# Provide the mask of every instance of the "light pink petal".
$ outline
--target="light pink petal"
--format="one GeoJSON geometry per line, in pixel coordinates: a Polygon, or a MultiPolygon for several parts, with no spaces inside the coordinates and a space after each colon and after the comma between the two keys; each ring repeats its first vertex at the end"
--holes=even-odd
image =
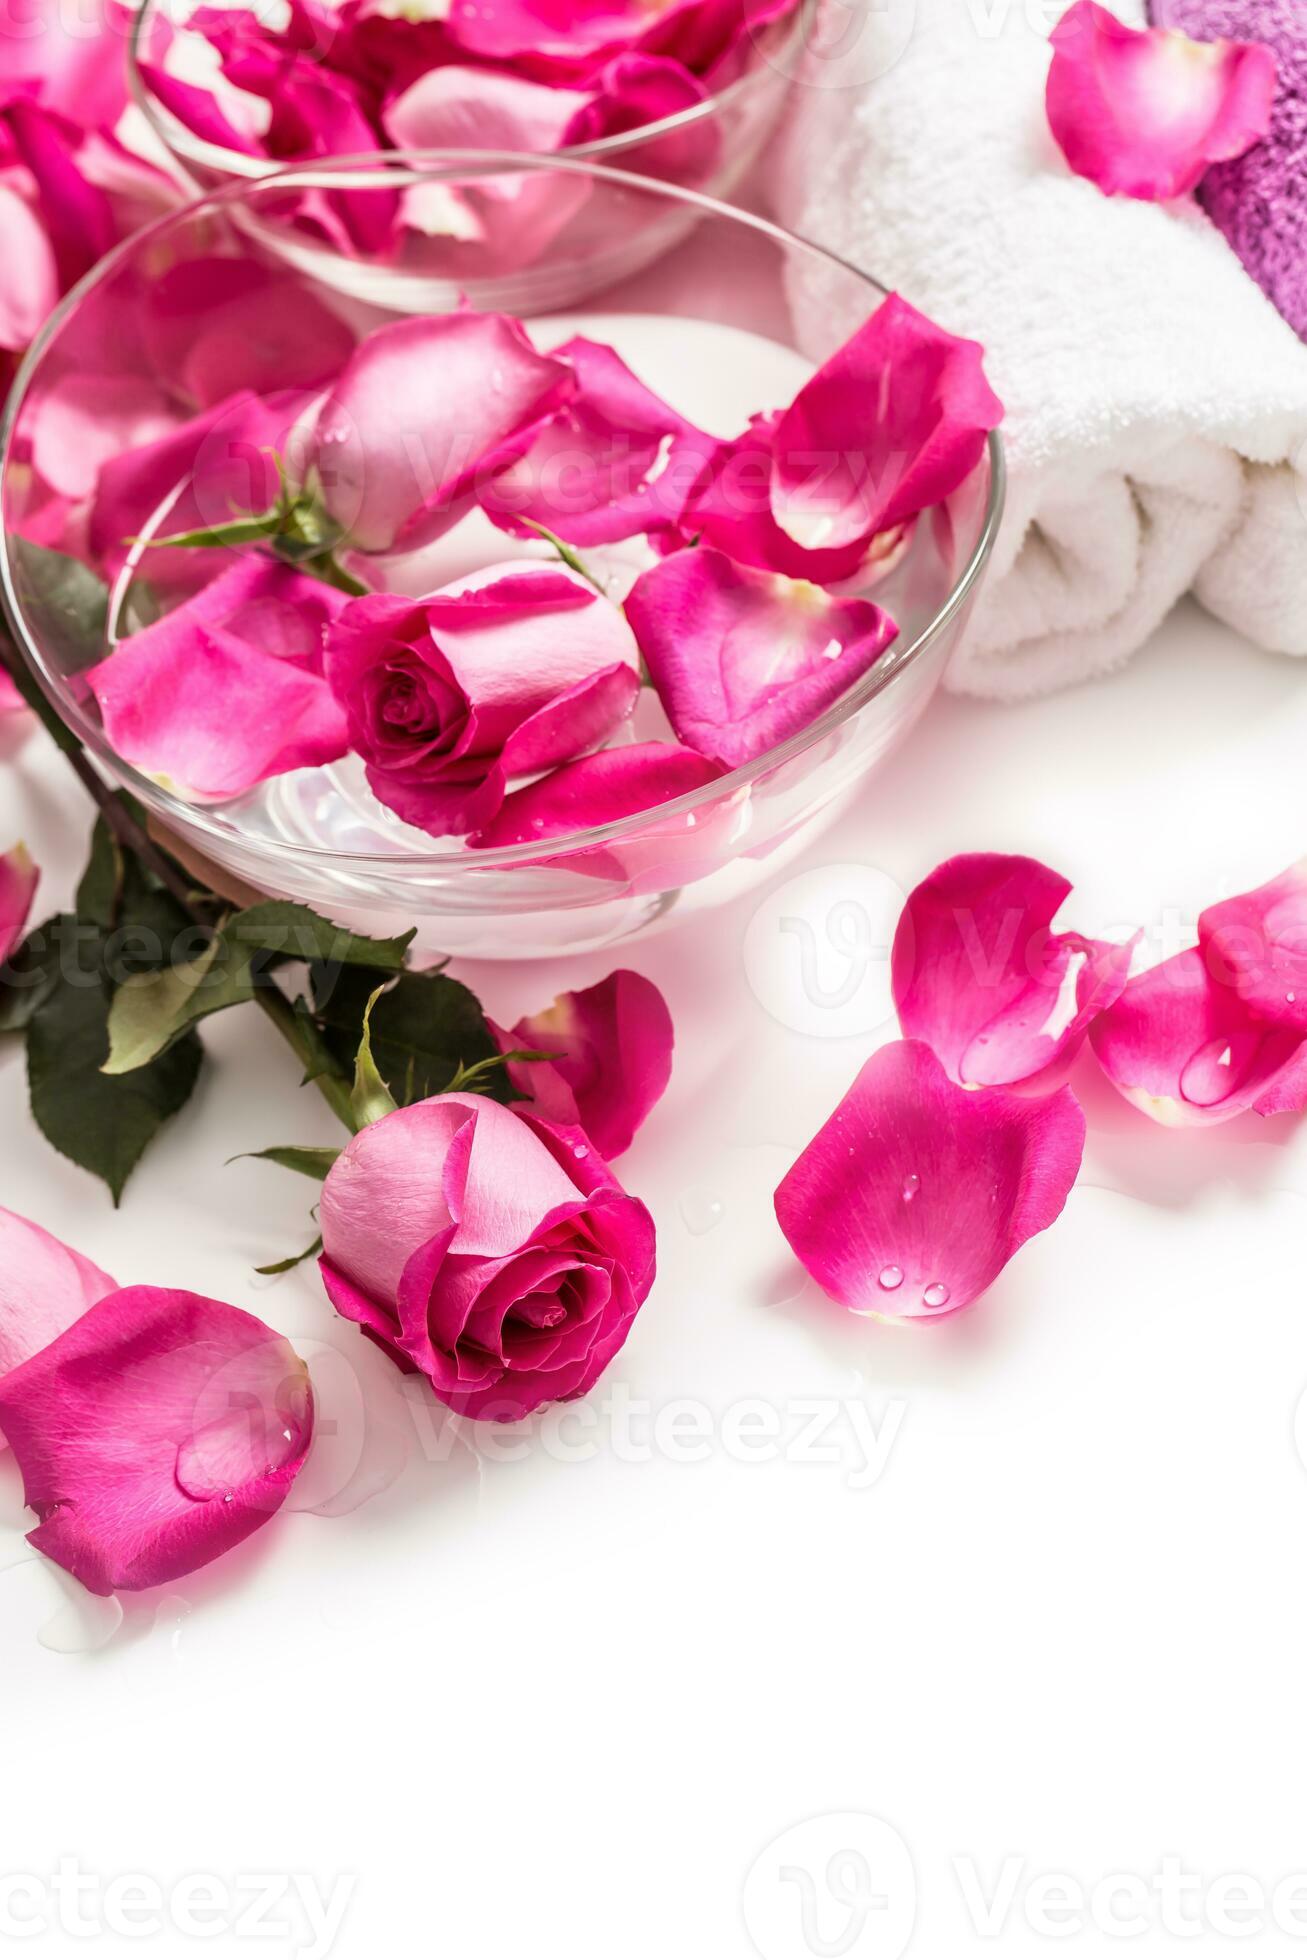
{"type": "Polygon", "coordinates": [[[42,1521],[28,1540],[96,1594],[142,1589],[178,1579],[218,1558],[263,1525],[281,1505],[304,1459],[312,1433],[313,1403],[307,1371],[289,1344],[256,1318],[236,1308],[186,1292],[143,1286],[110,1292],[50,1344],[0,1381],[0,1423],[23,1473],[25,1500],[42,1521]]]}
{"type": "Polygon", "coordinates": [[[869,601],[835,599],[816,586],[739,566],[720,552],[699,547],[676,553],[642,574],[626,600],[626,612],[671,725],[682,742],[729,768],[744,764],[810,724],[871,667],[897,633],[893,621],[869,601]]]}
{"type": "Polygon", "coordinates": [[[574,385],[569,366],[536,353],[519,323],[504,316],[469,311],[397,322],[376,331],[357,349],[318,418],[317,463],[327,507],[361,550],[411,549],[435,536],[458,514],[479,470],[510,459],[515,443],[526,446],[532,426],[556,407],[574,385]]]}
{"type": "Polygon", "coordinates": [[[506,797],[497,815],[467,842],[475,850],[535,842],[614,821],[658,806],[706,785],[722,772],[709,760],[675,744],[651,742],[612,747],[571,762],[506,797]]]}
{"type": "Polygon", "coordinates": [[[1132,30],[1094,0],[1076,0],[1051,34],[1053,54],[1045,99],[1050,128],[1071,169],[1105,191],[1151,201],[1172,198],[1194,189],[1210,164],[1239,157],[1268,133],[1276,89],[1276,61],[1271,49],[1260,42],[1196,41],[1164,27],[1132,30]]]}
{"type": "Polygon", "coordinates": [[[1092,1024],[1090,1036],[1093,1049],[1108,1078],[1124,1097],[1159,1123],[1174,1127],[1211,1125],[1251,1109],[1265,1115],[1307,1105],[1307,1073],[1300,1031],[1272,1027],[1254,1017],[1231,986],[1214,977],[1201,950],[1194,947],[1135,977],[1110,1009],[1092,1024]]]}
{"type": "Polygon", "coordinates": [[[1071,932],[1053,934],[1050,923],[1072,888],[1067,880],[1032,858],[994,854],[966,854],[943,863],[910,894],[896,933],[892,966],[895,1003],[904,1035],[927,1041],[953,1080],[968,1085],[1043,1089],[1072,1062],[1094,1017],[1112,1004],[1126,984],[1134,941],[1119,946],[1071,932]]]}
{"type": "Polygon", "coordinates": [[[11,185],[0,181],[0,261],[6,269],[0,283],[0,347],[17,352],[26,348],[59,299],[60,283],[53,247],[37,209],[11,185]]]}
{"type": "Polygon", "coordinates": [[[1305,858],[1262,887],[1206,908],[1199,921],[1199,942],[1205,953],[1208,972],[1218,982],[1232,987],[1252,1015],[1272,1025],[1307,1035],[1307,862],[1305,858]]]}
{"type": "Polygon", "coordinates": [[[580,1125],[606,1160],[622,1154],[663,1093],[670,1077],[674,1037],[671,1017],[663,996],[649,979],[621,968],[593,986],[558,996],[549,1008],[519,1020],[510,1032],[495,1030],[502,1049],[536,1050],[555,1057],[547,1062],[509,1065],[512,1082],[531,1099],[532,1112],[551,1121],[580,1125]]]}
{"type": "Polygon", "coordinates": [[[117,1283],[93,1263],[35,1223],[11,1211],[0,1209],[0,1378],[46,1346],[106,1294],[116,1290],[117,1283]]]}
{"type": "Polygon", "coordinates": [[[1085,1133],[1084,1113],[1068,1088],[1040,1100],[993,1089],[968,1091],[954,1084],[926,1044],[908,1040],[884,1046],[865,1064],[847,1095],[783,1180],[774,1197],[778,1221],[797,1257],[828,1294],[854,1311],[898,1319],[934,1319],[968,1305],[987,1289],[1026,1240],[1051,1225],[1060,1214],[1080,1166],[1085,1133]]]}
{"type": "Polygon", "coordinates": [[[127,105],[128,93],[124,49],[131,32],[132,16],[124,6],[97,3],[80,5],[73,14],[61,8],[11,7],[7,17],[0,91],[29,89],[45,108],[83,129],[114,127],[127,105]]]}
{"type": "Polygon", "coordinates": [[[239,561],[190,601],[126,640],[87,676],[101,712],[107,737],[122,759],[198,798],[221,798],[241,793],[270,776],[339,759],[349,747],[346,720],[321,672],[324,626],[345,603],[343,595],[291,568],[253,557],[239,561]]]}
{"type": "Polygon", "coordinates": [[[1002,406],[986,382],[980,344],[948,334],[894,293],[809,381],[775,425],[772,452],[772,509],[780,528],[808,551],[836,550],[863,544],[943,501],[970,476],[984,452],[988,435],[1002,420],[1002,406]]]}
{"type": "Polygon", "coordinates": [[[554,358],[569,361],[577,381],[574,395],[537,433],[529,448],[481,493],[482,506],[502,529],[521,534],[527,519],[579,545],[607,543],[635,535],[671,531],[681,520],[684,508],[717,444],[644,386],[611,347],[578,336],[553,350],[554,358]]]}
{"type": "Polygon", "coordinates": [[[174,381],[202,408],[209,408],[248,388],[257,394],[286,389],[313,389],[329,383],[349,359],[357,340],[353,331],[296,277],[273,270],[251,259],[190,259],[171,268],[151,286],[144,312],[145,341],[156,371],[174,381]]]}
{"type": "Polygon", "coordinates": [[[19,844],[0,856],[0,966],[6,961],[23,936],[41,874],[24,845],[19,844]]]}
{"type": "Polygon", "coordinates": [[[24,700],[11,676],[4,669],[0,667],[0,717],[22,712],[26,707],[24,700]]]}
{"type": "Polygon", "coordinates": [[[386,131],[402,149],[421,150],[442,148],[551,152],[561,147],[568,124],[587,99],[584,94],[539,84],[512,73],[450,65],[429,70],[388,106],[383,117],[386,131]]]}
{"type": "Polygon", "coordinates": [[[395,1297],[411,1250],[454,1227],[453,1248],[462,1253],[499,1257],[521,1245],[551,1211],[576,1199],[575,1184],[517,1115],[483,1097],[458,1093],[432,1098],[397,1111],[366,1127],[347,1145],[325,1180],[319,1215],[326,1261],[356,1288],[376,1300],[395,1297]],[[432,1165],[446,1166],[447,1175],[433,1174],[432,1165]]]}
{"type": "Polygon", "coordinates": [[[165,438],[175,428],[177,419],[157,382],[132,375],[71,371],[62,374],[40,396],[27,423],[32,442],[32,463],[37,472],[56,493],[77,501],[87,498],[95,491],[101,468],[115,457],[165,438]]]}

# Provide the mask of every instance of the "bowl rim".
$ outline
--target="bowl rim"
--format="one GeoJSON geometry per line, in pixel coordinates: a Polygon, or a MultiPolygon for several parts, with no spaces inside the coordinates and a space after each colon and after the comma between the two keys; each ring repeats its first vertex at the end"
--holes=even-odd
{"type": "MultiPolygon", "coordinates": [[[[348,851],[339,847],[245,836],[217,818],[226,805],[189,802],[117,755],[97,724],[69,697],[63,676],[49,671],[18,597],[8,524],[0,520],[0,595],[21,654],[56,713],[101,764],[166,823],[274,864],[294,860],[380,869],[500,869],[555,862],[638,834],[652,822],[672,821],[732,797],[815,745],[895,684],[937,642],[967,605],[992,554],[1005,503],[1006,474],[1002,442],[996,429],[985,438],[989,481],[977,540],[943,602],[913,640],[900,650],[897,644],[820,717],[759,755],[683,795],[599,825],[530,842],[471,851],[460,838],[447,850],[348,851]]],[[[20,413],[50,345],[86,298],[162,234],[215,210],[289,190],[319,188],[324,177],[353,189],[379,188],[400,175],[444,181],[461,177],[555,170],[598,177],[619,187],[698,209],[851,276],[882,300],[891,292],[864,269],[767,218],[697,192],[605,166],[501,152],[432,151],[382,153],[303,166],[210,192],[170,212],[117,245],[63,297],[33,340],[12,382],[0,421],[0,519],[20,413]]]]}
{"type": "MultiPolygon", "coordinates": [[[[589,162],[616,158],[636,147],[681,132],[726,111],[751,90],[768,67],[781,76],[787,87],[796,72],[784,64],[805,47],[821,0],[797,0],[788,13],[768,21],[759,33],[749,32],[761,60],[698,103],[640,127],[546,153],[550,160],[589,162]],[[776,47],[767,45],[775,29],[776,47]]],[[[126,64],[129,93],[157,138],[177,160],[248,181],[260,181],[287,168],[305,169],[353,158],[277,160],[248,155],[197,136],[157,98],[142,72],[141,61],[145,33],[164,7],[164,0],[143,0],[134,13],[128,39],[126,64]]]]}

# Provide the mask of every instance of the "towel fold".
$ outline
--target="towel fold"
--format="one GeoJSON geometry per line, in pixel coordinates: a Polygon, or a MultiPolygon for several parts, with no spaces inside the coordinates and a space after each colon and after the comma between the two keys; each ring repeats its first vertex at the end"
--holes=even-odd
{"type": "MultiPolygon", "coordinates": [[[[796,84],[772,183],[782,221],[866,269],[951,329],[984,342],[990,379],[1007,407],[1008,507],[989,579],[948,679],[956,689],[1002,699],[1030,695],[1098,675],[1125,662],[1190,586],[1213,613],[1266,648],[1307,654],[1307,349],[1249,278],[1222,237],[1191,200],[1162,207],[1109,197],[1069,172],[1048,131],[1042,98],[1049,60],[1046,34],[1070,0],[873,0],[853,17],[845,0],[822,0],[829,11],[796,84]]],[[[830,347],[834,296],[817,277],[790,293],[801,341],[815,352],[830,347]]],[[[1115,10],[1132,25],[1144,25],[1143,0],[1118,0],[1115,10]]]]}

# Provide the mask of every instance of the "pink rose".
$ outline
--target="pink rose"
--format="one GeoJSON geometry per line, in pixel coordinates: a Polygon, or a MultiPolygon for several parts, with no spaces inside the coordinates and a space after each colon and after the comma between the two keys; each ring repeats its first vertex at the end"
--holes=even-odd
{"type": "Polygon", "coordinates": [[[501,807],[510,777],[549,769],[605,740],[632,711],[639,692],[636,645],[622,613],[571,572],[520,562],[491,567],[422,601],[376,594],[353,601],[327,631],[326,676],[348,720],[350,745],[363,757],[374,794],[406,821],[435,835],[465,832],[488,822],[501,807]]]}
{"type": "Polygon", "coordinates": [[[521,1105],[507,1108],[475,1095],[454,1092],[403,1108],[361,1131],[346,1148],[325,1180],[320,1210],[323,1283],[336,1310],[358,1323],[403,1367],[425,1373],[437,1397],[460,1414],[518,1420],[543,1403],[585,1394],[621,1346],[655,1276],[655,1229],[644,1206],[625,1192],[579,1128],[543,1121],[521,1105]]]}

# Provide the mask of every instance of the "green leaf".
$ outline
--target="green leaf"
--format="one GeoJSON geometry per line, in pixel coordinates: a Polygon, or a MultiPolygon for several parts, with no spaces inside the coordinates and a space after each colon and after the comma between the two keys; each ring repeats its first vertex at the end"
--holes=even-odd
{"type": "Polygon", "coordinates": [[[57,976],[57,929],[59,921],[56,917],[35,928],[13,952],[0,970],[0,1033],[18,1032],[26,1028],[37,1009],[52,990],[57,976]]]}
{"type": "Polygon", "coordinates": [[[223,926],[224,937],[233,945],[266,951],[282,959],[324,964],[329,967],[357,966],[385,972],[403,971],[407,949],[415,935],[415,929],[389,939],[375,939],[338,926],[305,906],[288,901],[269,900],[232,916],[223,926]]]}
{"type": "Polygon", "coordinates": [[[102,816],[94,825],[90,853],[76,894],[75,909],[78,916],[110,929],[116,922],[124,888],[125,871],[124,853],[102,816]]]}
{"type": "Polygon", "coordinates": [[[112,1075],[124,1075],[147,1064],[207,1015],[253,1000],[261,975],[283,960],[306,961],[328,973],[344,965],[361,966],[372,972],[400,972],[412,933],[388,940],[377,940],[348,931],[317,915],[310,908],[284,901],[267,901],[231,916],[202,953],[186,963],[129,979],[119,988],[110,1013],[110,1048],[105,1071],[112,1075]]]}
{"type": "Polygon", "coordinates": [[[260,1276],[279,1276],[292,1270],[321,1252],[323,1248],[323,1241],[320,1234],[301,1252],[270,1264],[259,1266],[255,1270],[260,1276]]]}
{"type": "Polygon", "coordinates": [[[241,1153],[228,1161],[265,1160],[318,1181],[324,1180],[340,1155],[340,1149],[312,1146],[277,1146],[254,1152],[241,1153]]]}
{"type": "Polygon", "coordinates": [[[379,987],[370,997],[364,1011],[362,1029],[357,1051],[354,1080],[350,1101],[355,1130],[360,1130],[394,1112],[398,1106],[377,1069],[372,1050],[370,1026],[372,1011],[385,990],[379,987]]]}
{"type": "Polygon", "coordinates": [[[120,1076],[134,1072],[162,1054],[188,1029],[207,1014],[250,997],[253,989],[245,987],[249,969],[220,971],[209,985],[215,961],[223,948],[216,936],[196,959],[126,978],[114,994],[108,1017],[109,1051],[102,1068],[105,1075],[120,1076]]]}
{"type": "Polygon", "coordinates": [[[282,528],[284,513],[279,507],[262,513],[233,519],[217,525],[198,528],[187,532],[131,541],[141,543],[147,548],[219,548],[258,542],[275,537],[282,528]]]}
{"type": "Polygon", "coordinates": [[[163,1123],[182,1107],[194,1089],[203,1055],[194,1033],[125,1079],[107,1076],[101,1071],[109,1049],[108,1020],[112,983],[107,970],[111,935],[65,914],[55,923],[59,954],[52,987],[30,1018],[27,1030],[27,1063],[32,1112],[45,1137],[62,1154],[104,1180],[117,1204],[129,1174],[163,1123]]]}
{"type": "MultiPolygon", "coordinates": [[[[108,586],[79,560],[15,536],[12,547],[15,588],[23,611],[38,621],[42,644],[53,665],[65,673],[78,671],[95,663],[104,654],[109,597],[108,586]]],[[[29,675],[29,684],[44,707],[44,698],[29,675]]],[[[20,687],[30,701],[22,676],[16,675],[20,687]]],[[[64,730],[65,741],[75,745],[75,739],[64,730]]]]}
{"type": "Polygon", "coordinates": [[[445,1093],[461,1092],[486,1093],[485,1084],[496,1068],[505,1068],[511,1063],[534,1063],[558,1059],[558,1051],[510,1050],[484,1059],[468,1067],[461,1065],[447,1085],[445,1093]]]}
{"type": "MultiPolygon", "coordinates": [[[[499,1051],[476,996],[466,987],[442,972],[405,972],[376,1002],[371,1014],[371,1044],[376,1065],[401,1106],[444,1092],[459,1069],[497,1058],[499,1051]]],[[[352,1069],[361,1035],[363,1014],[373,988],[368,976],[348,967],[337,975],[314,968],[312,974],[314,999],[325,1042],[342,1070],[352,1069]]],[[[493,1076],[486,1092],[501,1102],[516,1100],[516,1093],[502,1070],[493,1076]]]]}

